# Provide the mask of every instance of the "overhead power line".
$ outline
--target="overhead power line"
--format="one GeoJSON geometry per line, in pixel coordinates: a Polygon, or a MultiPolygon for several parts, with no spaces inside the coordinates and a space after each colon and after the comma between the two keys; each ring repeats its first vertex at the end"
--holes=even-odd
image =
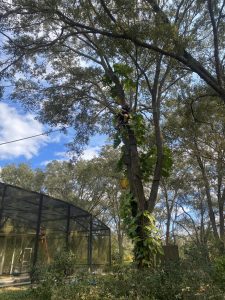
{"type": "MultiPolygon", "coordinates": [[[[66,129],[71,127],[72,129],[72,126],[65,126],[65,127],[53,130],[51,130],[38,134],[22,138],[14,140],[12,140],[0,143],[0,146],[8,144],[17,142],[33,138],[45,135],[47,135],[54,132],[61,131],[62,129],[66,129]]],[[[105,107],[97,113],[93,118],[94,121],[106,108],[105,107]]]]}
{"type": "Polygon", "coordinates": [[[68,127],[64,127],[59,129],[51,130],[38,134],[22,138],[14,140],[8,141],[1,143],[0,142],[0,146],[8,144],[17,142],[33,138],[45,135],[47,135],[54,132],[61,131],[63,129],[65,129],[70,127],[72,126],[66,126],[68,127]]]}

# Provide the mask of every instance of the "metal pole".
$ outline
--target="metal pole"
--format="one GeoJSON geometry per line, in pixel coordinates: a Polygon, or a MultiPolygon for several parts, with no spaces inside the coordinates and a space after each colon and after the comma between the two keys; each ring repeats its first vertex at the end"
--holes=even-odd
{"type": "Polygon", "coordinates": [[[66,249],[69,250],[69,243],[70,227],[70,204],[68,204],[67,209],[67,221],[66,236],[66,249]]]}
{"type": "MultiPolygon", "coordinates": [[[[3,216],[4,206],[4,202],[6,191],[7,186],[5,185],[4,184],[3,190],[1,202],[0,215],[0,230],[3,226],[4,227],[3,216]]],[[[3,252],[2,259],[0,265],[0,275],[2,275],[5,259],[5,254],[7,243],[7,238],[5,235],[4,240],[3,252]]]]}
{"type": "Polygon", "coordinates": [[[4,223],[2,219],[3,218],[4,204],[5,196],[7,187],[8,186],[4,185],[2,196],[1,202],[0,215],[0,230],[4,225],[4,223]]]}
{"type": "Polygon", "coordinates": [[[111,253],[111,231],[109,228],[109,266],[113,265],[112,264],[111,253]]]}
{"type": "Polygon", "coordinates": [[[93,240],[92,225],[92,215],[90,216],[89,231],[88,247],[88,263],[90,270],[91,272],[92,270],[92,256],[93,244],[93,240]]]}
{"type": "Polygon", "coordinates": [[[41,194],[40,196],[39,203],[39,207],[37,223],[36,232],[35,244],[34,248],[33,263],[33,267],[34,267],[37,261],[38,250],[39,240],[40,231],[41,225],[42,206],[43,206],[43,196],[45,195],[41,194]]]}

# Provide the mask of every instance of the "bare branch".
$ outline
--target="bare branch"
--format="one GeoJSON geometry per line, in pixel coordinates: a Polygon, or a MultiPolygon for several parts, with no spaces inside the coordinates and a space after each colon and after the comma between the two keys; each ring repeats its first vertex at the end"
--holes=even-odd
{"type": "Polygon", "coordinates": [[[210,16],[212,26],[214,43],[214,51],[215,65],[217,77],[218,82],[221,87],[223,83],[222,77],[222,73],[220,60],[219,55],[219,47],[218,32],[218,28],[215,20],[213,7],[212,0],[207,0],[208,8],[208,9],[210,16]]]}
{"type": "Polygon", "coordinates": [[[104,10],[110,19],[115,23],[117,22],[113,15],[111,13],[109,9],[108,9],[106,4],[104,0],[100,0],[100,2],[104,10]]]}

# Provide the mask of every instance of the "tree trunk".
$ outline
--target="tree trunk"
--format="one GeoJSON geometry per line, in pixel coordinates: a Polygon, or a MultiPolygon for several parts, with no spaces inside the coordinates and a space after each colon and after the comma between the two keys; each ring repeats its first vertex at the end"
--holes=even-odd
{"type": "Polygon", "coordinates": [[[120,263],[123,263],[124,259],[124,255],[123,240],[123,235],[120,229],[118,232],[118,247],[119,251],[120,263]]]}
{"type": "MultiPolygon", "coordinates": [[[[171,218],[172,211],[173,209],[174,201],[172,203],[170,208],[169,203],[169,202],[167,189],[165,184],[163,183],[165,182],[162,182],[162,186],[164,190],[165,199],[166,203],[167,216],[166,229],[166,245],[169,245],[170,243],[170,234],[171,218]]],[[[174,198],[173,200],[175,200],[175,196],[174,198]]]]}
{"type": "Polygon", "coordinates": [[[142,175],[141,171],[139,158],[136,138],[134,132],[130,127],[128,123],[126,126],[126,132],[123,136],[123,140],[125,148],[125,163],[127,167],[128,178],[130,185],[130,191],[134,200],[131,203],[131,208],[133,217],[136,218],[137,224],[136,235],[139,239],[139,241],[135,243],[134,252],[134,259],[138,264],[138,268],[142,268],[144,265],[144,257],[140,259],[139,255],[140,249],[143,248],[144,241],[146,237],[144,228],[145,226],[145,219],[142,213],[147,209],[147,205],[144,193],[144,190],[142,180],[142,175]],[[138,214],[140,216],[137,218],[138,214]]]}
{"type": "Polygon", "coordinates": [[[225,253],[225,220],[224,222],[225,214],[225,188],[224,188],[222,196],[219,202],[219,229],[220,233],[221,247],[221,252],[224,253],[225,253]]]}
{"type": "Polygon", "coordinates": [[[137,142],[133,130],[129,127],[131,126],[127,125],[127,130],[128,136],[123,138],[123,140],[125,147],[125,163],[127,167],[128,177],[131,192],[134,198],[137,202],[138,211],[143,212],[146,208],[146,202],[142,180],[142,176],[141,171],[139,157],[137,146],[137,142]]]}
{"type": "Polygon", "coordinates": [[[206,239],[204,223],[204,213],[203,204],[203,200],[200,194],[200,213],[201,217],[200,228],[200,240],[201,244],[206,244],[206,239]]]}
{"type": "Polygon", "coordinates": [[[151,190],[148,202],[148,207],[150,212],[153,212],[155,205],[157,201],[158,189],[159,189],[160,181],[162,176],[163,156],[163,147],[162,136],[159,121],[159,113],[153,109],[153,119],[155,131],[155,137],[157,152],[157,158],[155,167],[154,172],[153,179],[151,187],[151,190]]]}
{"type": "Polygon", "coordinates": [[[153,89],[151,90],[152,96],[153,119],[155,135],[155,140],[157,152],[157,158],[153,176],[153,178],[150,195],[148,201],[148,211],[153,212],[157,199],[158,191],[162,175],[163,159],[163,142],[161,129],[160,124],[160,98],[159,83],[160,69],[162,60],[162,56],[161,55],[158,59],[156,66],[155,79],[154,77],[153,89]]]}
{"type": "Polygon", "coordinates": [[[194,137],[195,153],[196,151],[195,155],[197,159],[198,164],[201,171],[204,184],[207,202],[209,214],[209,216],[213,231],[213,233],[215,240],[220,241],[219,236],[216,225],[215,216],[213,209],[212,198],[211,198],[209,181],[208,180],[205,168],[203,164],[202,160],[200,156],[200,152],[195,138],[194,137]]]}
{"type": "Polygon", "coordinates": [[[170,228],[171,220],[171,216],[170,211],[167,215],[166,231],[166,245],[169,245],[170,243],[170,228]]]}

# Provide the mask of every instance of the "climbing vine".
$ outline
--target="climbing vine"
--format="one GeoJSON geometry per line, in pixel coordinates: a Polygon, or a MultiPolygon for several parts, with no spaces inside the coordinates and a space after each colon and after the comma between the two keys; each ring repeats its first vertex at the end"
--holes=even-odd
{"type": "MultiPolygon", "coordinates": [[[[118,163],[118,169],[123,172],[125,177],[127,177],[127,162],[129,159],[129,155],[127,155],[126,140],[129,143],[130,134],[134,136],[138,151],[141,175],[138,175],[143,183],[149,182],[153,174],[157,159],[157,149],[153,142],[152,144],[146,141],[154,140],[154,137],[149,135],[149,129],[143,116],[140,112],[132,111],[132,108],[126,104],[120,98],[118,94],[118,85],[106,74],[103,79],[103,83],[108,86],[111,96],[119,106],[118,110],[114,117],[114,125],[115,129],[114,142],[114,147],[116,148],[121,145],[121,157],[118,163]]],[[[121,197],[121,213],[128,236],[130,237],[134,245],[134,254],[135,262],[141,267],[148,266],[153,266],[157,253],[162,253],[161,243],[159,233],[156,226],[154,216],[146,210],[142,211],[138,211],[138,203],[131,192],[124,192],[121,197]]],[[[119,82],[125,92],[135,90],[136,84],[132,79],[133,69],[127,65],[123,64],[114,64],[113,67],[114,74],[116,75],[119,82]]],[[[167,146],[163,146],[163,157],[162,176],[168,176],[172,167],[172,155],[170,150],[167,146]]]]}
{"type": "MultiPolygon", "coordinates": [[[[138,114],[134,115],[136,116],[131,116],[131,122],[130,120],[131,128],[134,128],[134,132],[137,142],[139,153],[139,157],[141,173],[143,182],[149,182],[154,171],[154,167],[156,163],[157,159],[157,149],[155,145],[149,146],[151,145],[146,145],[146,141],[149,137],[146,136],[146,126],[145,128],[143,117],[138,114]]],[[[172,169],[173,164],[172,153],[170,149],[167,145],[163,145],[163,150],[162,177],[168,177],[172,169]]],[[[114,148],[116,148],[122,144],[123,135],[125,134],[125,129],[117,130],[114,136],[114,148]]],[[[121,145],[121,156],[118,162],[118,170],[124,170],[125,164],[125,147],[121,145]]]]}
{"type": "Polygon", "coordinates": [[[163,254],[162,249],[161,239],[156,224],[154,216],[146,210],[142,212],[138,212],[135,216],[132,211],[137,205],[131,194],[127,192],[124,192],[121,197],[121,215],[123,219],[125,228],[128,235],[131,239],[134,245],[134,253],[135,261],[139,266],[144,267],[153,267],[156,262],[156,256],[159,254],[163,254]],[[142,229],[142,236],[140,236],[140,229],[142,229]],[[142,226],[142,228],[139,227],[142,226]]]}

